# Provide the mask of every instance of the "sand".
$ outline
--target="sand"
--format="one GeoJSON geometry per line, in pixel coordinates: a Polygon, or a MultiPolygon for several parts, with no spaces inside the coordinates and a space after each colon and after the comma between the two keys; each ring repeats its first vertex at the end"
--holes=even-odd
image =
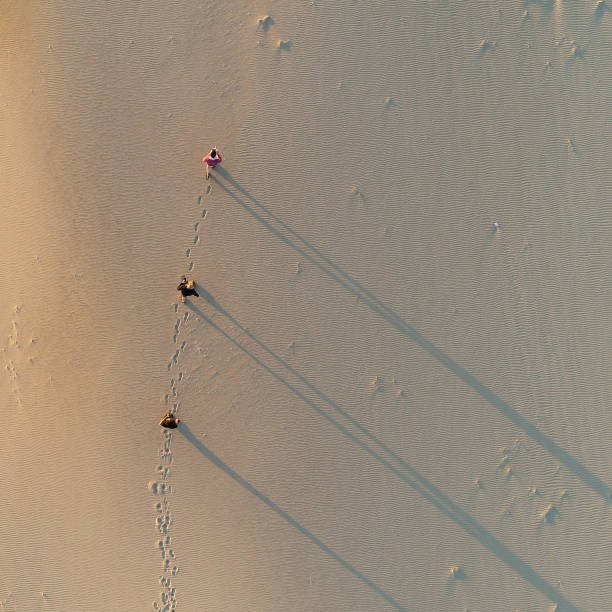
{"type": "Polygon", "coordinates": [[[2,3],[0,198],[0,392],[5,407],[0,570],[0,611],[171,611],[612,610],[610,347],[611,260],[610,79],[612,5],[592,0],[458,3],[373,1],[105,3],[62,1],[2,3]],[[196,279],[201,297],[180,304],[175,288],[182,273],[196,279]],[[217,145],[224,161],[204,182],[200,159],[217,145]],[[182,418],[177,431],[160,430],[158,419],[170,408],[182,418]]]}

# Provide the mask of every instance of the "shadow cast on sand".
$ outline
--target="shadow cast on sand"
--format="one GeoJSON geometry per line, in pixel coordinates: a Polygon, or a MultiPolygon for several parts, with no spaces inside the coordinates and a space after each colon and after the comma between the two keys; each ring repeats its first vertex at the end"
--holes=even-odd
{"type": "Polygon", "coordinates": [[[222,460],[200,440],[194,435],[187,425],[182,422],[179,431],[202,455],[250,493],[256,497],[283,519],[312,542],[321,550],[336,561],[361,581],[382,597],[397,610],[404,612],[408,610],[396,601],[381,588],[369,579],[341,557],[269,498],[241,476],[222,460]]]}
{"type": "Polygon", "coordinates": [[[216,184],[247,212],[266,227],[277,238],[311,262],[327,275],[342,286],[398,331],[421,347],[471,388],[497,410],[538,443],[589,487],[609,503],[612,499],[612,493],[610,487],[512,407],[500,397],[457,363],[405,321],[305,239],[294,231],[258,201],[236,182],[227,170],[219,167],[217,175],[212,177],[216,184]],[[241,198],[218,178],[222,177],[243,196],[241,198]],[[253,204],[257,209],[250,205],[247,200],[253,204]]]}
{"type": "Polygon", "coordinates": [[[554,11],[555,7],[555,0],[523,0],[523,10],[529,10],[527,9],[537,8],[541,13],[543,18],[549,18],[554,11]]]}
{"type": "Polygon", "coordinates": [[[273,351],[251,333],[218,304],[208,293],[209,298],[205,298],[238,328],[323,401],[401,466],[400,469],[354,434],[341,423],[330,415],[302,392],[248,349],[241,344],[194,305],[189,302],[188,307],[195,315],[222,335],[231,343],[253,360],[353,443],[379,462],[477,540],[486,548],[543,594],[551,601],[559,605],[564,612],[575,612],[579,610],[548,582],[500,541],[450,499],[414,468],[326,395],[317,388],[273,351]]]}

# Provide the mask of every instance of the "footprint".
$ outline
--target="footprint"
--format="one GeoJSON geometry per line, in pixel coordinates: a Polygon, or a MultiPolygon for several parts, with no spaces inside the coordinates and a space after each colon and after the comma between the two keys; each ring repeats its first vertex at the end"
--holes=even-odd
{"type": "Polygon", "coordinates": [[[194,267],[194,263],[192,260],[189,264],[188,269],[188,271],[192,271],[194,267]]]}
{"type": "Polygon", "coordinates": [[[191,254],[191,248],[188,248],[186,251],[186,258],[189,258],[191,254]]]}
{"type": "Polygon", "coordinates": [[[187,312],[185,312],[183,319],[184,323],[185,322],[187,321],[189,317],[189,313],[187,312]]]}
{"type": "MultiPolygon", "coordinates": [[[[158,529],[163,535],[167,535],[167,530],[172,522],[171,513],[167,511],[160,516],[156,517],[156,525],[158,529]]],[[[171,488],[163,483],[157,483],[159,486],[154,492],[152,488],[152,491],[154,494],[165,495],[166,493],[171,491],[171,488]]],[[[164,498],[166,504],[167,503],[166,498],[164,498]]]]}
{"type": "MultiPolygon", "coordinates": [[[[184,351],[184,349],[186,345],[186,341],[184,341],[186,340],[182,341],[180,348],[180,351],[184,351]]],[[[177,356],[178,354],[178,349],[177,351],[177,356]]]]}
{"type": "Polygon", "coordinates": [[[205,218],[207,215],[207,209],[203,209],[201,214],[202,218],[205,218]]]}
{"type": "MultiPolygon", "coordinates": [[[[160,495],[164,496],[172,492],[172,488],[168,483],[156,481],[150,481],[147,486],[151,492],[155,495],[160,495]]],[[[169,525],[169,512],[168,515],[164,517],[157,517],[156,521],[159,521],[159,525],[167,521],[169,525]]]]}
{"type": "Polygon", "coordinates": [[[173,456],[171,452],[167,449],[160,449],[160,458],[170,465],[171,464],[173,460],[173,456]]]}
{"type": "Polygon", "coordinates": [[[6,599],[0,600],[0,610],[8,612],[16,612],[16,609],[12,593],[9,593],[6,599]]]}
{"type": "Polygon", "coordinates": [[[194,231],[196,231],[197,233],[200,223],[201,222],[196,222],[194,225],[194,231]]]}
{"type": "Polygon", "coordinates": [[[212,186],[209,184],[208,186],[207,184],[206,190],[206,194],[209,194],[211,190],[212,186]]]}
{"type": "Polygon", "coordinates": [[[199,243],[199,239],[200,240],[198,235],[197,235],[194,237],[193,244],[196,245],[199,243]]]}
{"type": "Polygon", "coordinates": [[[197,201],[198,205],[200,205],[202,200],[202,195],[199,195],[197,201]]]}

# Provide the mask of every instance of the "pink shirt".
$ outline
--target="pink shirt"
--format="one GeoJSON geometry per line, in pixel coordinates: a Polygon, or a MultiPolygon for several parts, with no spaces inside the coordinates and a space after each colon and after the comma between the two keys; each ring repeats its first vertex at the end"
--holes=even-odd
{"type": "Polygon", "coordinates": [[[219,164],[222,160],[218,153],[217,152],[217,156],[211,159],[210,154],[209,154],[203,158],[203,162],[204,162],[209,166],[213,167],[219,164]]]}

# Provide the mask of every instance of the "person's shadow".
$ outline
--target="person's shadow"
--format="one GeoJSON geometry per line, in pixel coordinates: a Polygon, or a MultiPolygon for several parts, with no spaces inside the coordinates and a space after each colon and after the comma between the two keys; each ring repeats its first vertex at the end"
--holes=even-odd
{"type": "Polygon", "coordinates": [[[523,416],[519,412],[420,333],[340,267],[308,241],[292,229],[240,185],[227,170],[219,166],[217,170],[218,176],[212,177],[220,188],[249,214],[268,229],[273,235],[312,263],[328,276],[347,290],[400,333],[418,345],[454,374],[503,415],[537,442],[609,504],[612,499],[612,491],[608,485],[523,416]]]}
{"type": "Polygon", "coordinates": [[[322,392],[260,340],[217,303],[211,295],[212,302],[217,309],[241,331],[273,358],[326,404],[353,426],[371,442],[378,446],[377,451],[354,434],[338,420],[330,415],[295,386],[251,351],[239,342],[193,304],[188,305],[193,313],[208,325],[216,330],[230,342],[291,391],[345,437],[372,457],[418,493],[440,511],[477,540],[485,547],[552,601],[562,606],[565,611],[577,612],[577,608],[528,564],[520,558],[419,472],[329,397],[322,392]],[[380,450],[387,454],[396,464],[380,454],[380,450]]]}
{"type": "Polygon", "coordinates": [[[224,462],[196,436],[185,423],[181,422],[179,433],[183,435],[204,457],[247,491],[256,497],[279,516],[307,538],[321,550],[336,561],[361,581],[382,597],[397,610],[407,612],[407,609],[395,600],[385,591],[350,564],[289,514],[224,462]]]}

